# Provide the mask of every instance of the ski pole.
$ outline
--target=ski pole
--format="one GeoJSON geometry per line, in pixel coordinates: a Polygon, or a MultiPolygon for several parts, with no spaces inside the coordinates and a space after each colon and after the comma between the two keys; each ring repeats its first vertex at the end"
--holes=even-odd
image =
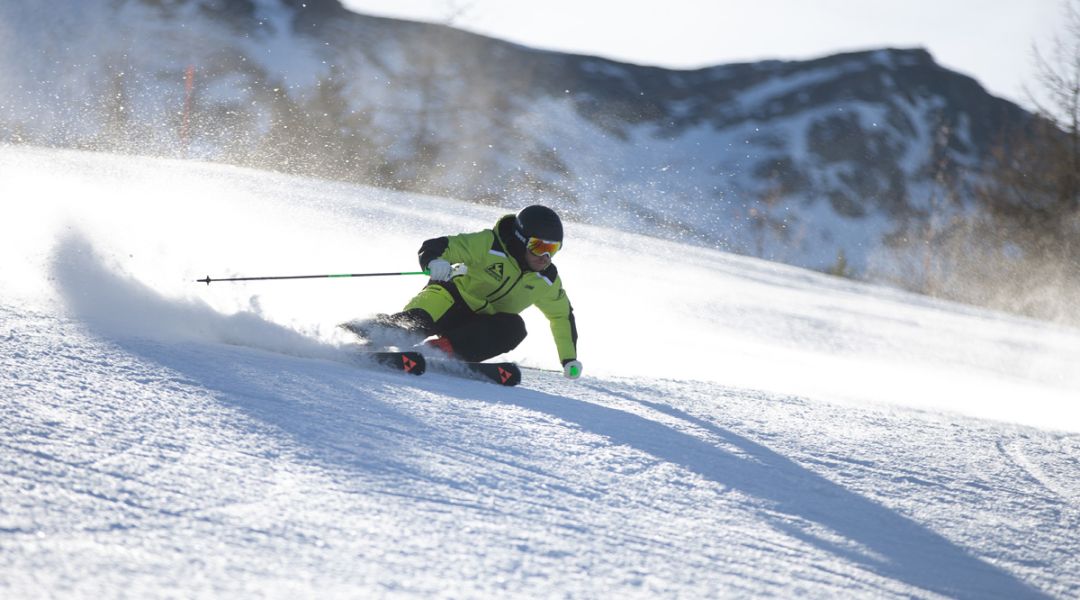
{"type": "Polygon", "coordinates": [[[230,278],[211,278],[209,275],[203,279],[195,280],[195,282],[209,284],[213,281],[223,282],[280,280],[309,279],[338,278],[372,277],[385,276],[420,275],[429,275],[429,271],[417,271],[413,272],[360,273],[346,274],[329,274],[286,276],[244,277],[230,278]]]}

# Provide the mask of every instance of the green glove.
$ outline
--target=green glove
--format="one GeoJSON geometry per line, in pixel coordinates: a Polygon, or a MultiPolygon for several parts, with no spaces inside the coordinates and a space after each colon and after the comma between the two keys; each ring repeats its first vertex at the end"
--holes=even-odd
{"type": "Polygon", "coordinates": [[[574,358],[573,360],[569,360],[564,363],[564,376],[570,379],[576,379],[581,376],[583,369],[582,363],[574,358]]]}

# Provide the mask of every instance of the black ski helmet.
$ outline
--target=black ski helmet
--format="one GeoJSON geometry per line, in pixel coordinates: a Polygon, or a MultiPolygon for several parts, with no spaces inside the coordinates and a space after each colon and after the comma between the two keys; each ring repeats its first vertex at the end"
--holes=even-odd
{"type": "Polygon", "coordinates": [[[532,236],[547,241],[563,242],[563,230],[560,218],[552,209],[541,205],[531,205],[520,210],[515,217],[515,231],[523,242],[532,236]]]}

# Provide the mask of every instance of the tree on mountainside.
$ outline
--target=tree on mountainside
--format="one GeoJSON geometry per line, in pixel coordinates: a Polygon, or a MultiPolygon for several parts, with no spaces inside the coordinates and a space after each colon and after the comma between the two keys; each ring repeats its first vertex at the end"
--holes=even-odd
{"type": "Polygon", "coordinates": [[[1054,39],[1052,52],[1048,57],[1036,49],[1035,58],[1039,84],[1048,100],[1041,102],[1031,98],[1037,108],[1035,119],[1025,126],[1005,133],[993,152],[993,159],[989,176],[976,192],[977,201],[985,208],[986,220],[977,227],[988,235],[986,241],[1000,245],[999,288],[991,304],[1041,317],[1080,322],[1080,311],[1065,300],[1080,289],[1080,0],[1066,0],[1062,7],[1065,13],[1065,36],[1054,39]]]}
{"type": "Polygon", "coordinates": [[[957,281],[971,271],[963,264],[972,251],[971,246],[979,244],[976,238],[966,226],[970,217],[965,211],[959,167],[948,151],[956,136],[954,129],[945,122],[940,120],[936,127],[929,159],[925,167],[931,181],[923,197],[912,200],[908,211],[898,215],[894,229],[885,236],[885,244],[889,250],[886,256],[871,258],[871,278],[884,281],[925,295],[945,297],[965,301],[973,300],[960,296],[963,287],[957,281]]]}
{"type": "Polygon", "coordinates": [[[304,99],[302,106],[306,151],[307,155],[314,159],[309,171],[315,175],[348,181],[365,183],[378,180],[379,169],[384,160],[381,154],[370,112],[352,108],[346,83],[348,78],[340,68],[331,65],[328,74],[319,80],[311,97],[304,99]]]}
{"type": "Polygon", "coordinates": [[[462,103],[461,90],[456,87],[463,81],[470,65],[465,63],[468,57],[454,50],[460,46],[454,40],[463,35],[454,29],[455,24],[471,9],[471,3],[462,4],[452,0],[447,0],[444,18],[420,30],[424,33],[404,46],[405,59],[409,68],[395,75],[397,83],[415,92],[415,105],[406,108],[413,126],[413,132],[408,149],[409,155],[393,164],[396,179],[400,180],[401,187],[434,193],[447,192],[434,186],[435,172],[445,170],[445,148],[439,131],[456,127],[462,103]]]}
{"type": "Polygon", "coordinates": [[[126,79],[127,73],[122,69],[114,69],[108,75],[108,84],[101,102],[101,126],[102,132],[94,142],[92,148],[96,150],[113,151],[121,151],[126,150],[127,143],[130,139],[133,120],[131,97],[126,79]]]}

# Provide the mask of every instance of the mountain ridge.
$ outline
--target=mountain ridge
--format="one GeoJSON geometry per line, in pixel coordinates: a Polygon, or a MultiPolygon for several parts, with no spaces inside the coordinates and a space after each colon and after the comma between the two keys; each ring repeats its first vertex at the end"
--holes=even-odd
{"type": "Polygon", "coordinates": [[[1008,127],[1023,125],[1030,116],[1020,106],[988,94],[976,80],[941,67],[925,49],[877,49],[847,52],[804,61],[773,60],[677,70],[535,49],[445,26],[351,13],[336,0],[219,0],[87,2],[73,12],[116,34],[109,43],[81,37],[74,22],[59,46],[42,8],[0,8],[5,22],[17,24],[16,47],[38,47],[41,58],[0,103],[0,120],[9,141],[198,158],[449,196],[510,207],[538,201],[554,205],[572,220],[611,219],[613,205],[622,211],[620,227],[824,271],[843,256],[855,274],[865,274],[875,263],[895,261],[888,244],[928,221],[972,210],[969,191],[981,176],[994,141],[1008,127]],[[36,117],[41,108],[55,108],[54,122],[36,117]],[[184,90],[188,68],[193,75],[191,97],[184,90]]]}

